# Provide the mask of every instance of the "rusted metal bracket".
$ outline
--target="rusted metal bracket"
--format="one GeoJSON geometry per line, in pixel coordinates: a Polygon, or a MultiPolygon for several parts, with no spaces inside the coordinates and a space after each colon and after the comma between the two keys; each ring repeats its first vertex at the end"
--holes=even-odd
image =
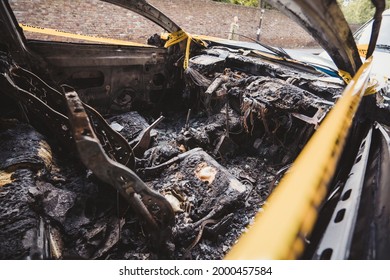
{"type": "Polygon", "coordinates": [[[149,230],[152,238],[153,245],[161,246],[163,242],[167,240],[171,234],[171,230],[174,223],[174,213],[170,204],[163,196],[147,187],[141,179],[131,170],[125,166],[109,158],[106,154],[93,130],[85,109],[76,92],[65,93],[65,97],[68,109],[68,115],[71,126],[71,130],[81,159],[85,166],[91,170],[100,180],[112,186],[128,201],[135,211],[139,214],[149,230]]]}

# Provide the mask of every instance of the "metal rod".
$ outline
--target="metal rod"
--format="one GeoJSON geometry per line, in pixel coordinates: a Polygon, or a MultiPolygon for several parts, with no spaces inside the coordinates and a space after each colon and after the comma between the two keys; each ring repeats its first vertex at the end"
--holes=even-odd
{"type": "Polygon", "coordinates": [[[259,23],[256,35],[258,36],[256,38],[258,42],[260,39],[261,29],[263,17],[265,11],[264,6],[265,8],[265,0],[259,0],[259,6],[261,14],[260,15],[259,23]]]}
{"type": "Polygon", "coordinates": [[[191,109],[189,109],[187,114],[185,126],[185,130],[188,131],[189,127],[189,122],[191,111],[191,109]]]}

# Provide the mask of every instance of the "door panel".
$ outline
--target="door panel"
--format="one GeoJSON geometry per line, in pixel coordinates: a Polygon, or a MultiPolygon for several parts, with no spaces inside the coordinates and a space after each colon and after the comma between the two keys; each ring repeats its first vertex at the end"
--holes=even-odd
{"type": "Polygon", "coordinates": [[[166,49],[150,47],[136,47],[101,45],[94,45],[71,43],[30,41],[26,44],[30,50],[44,58],[48,65],[49,71],[46,71],[57,85],[66,84],[76,89],[81,99],[105,114],[112,112],[125,111],[129,110],[134,102],[143,101],[148,102],[150,98],[150,93],[162,91],[167,83],[168,74],[167,69],[168,54],[166,49]]]}

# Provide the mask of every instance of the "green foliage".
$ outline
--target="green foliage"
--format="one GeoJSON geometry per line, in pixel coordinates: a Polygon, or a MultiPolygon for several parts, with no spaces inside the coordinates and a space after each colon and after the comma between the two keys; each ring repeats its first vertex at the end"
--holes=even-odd
{"type": "MultiPolygon", "coordinates": [[[[351,1],[338,0],[346,19],[349,23],[360,24],[361,24],[371,19],[374,14],[375,9],[373,5],[372,4],[371,0],[349,0],[351,1]]],[[[386,8],[390,8],[390,0],[386,0],[386,8]]]]}
{"type": "Polygon", "coordinates": [[[257,0],[233,0],[231,1],[233,4],[237,4],[247,6],[255,6],[255,7],[259,5],[259,1],[257,0]]]}
{"type": "Polygon", "coordinates": [[[236,4],[240,5],[249,6],[258,7],[259,5],[259,0],[215,0],[213,1],[222,2],[236,4]]]}

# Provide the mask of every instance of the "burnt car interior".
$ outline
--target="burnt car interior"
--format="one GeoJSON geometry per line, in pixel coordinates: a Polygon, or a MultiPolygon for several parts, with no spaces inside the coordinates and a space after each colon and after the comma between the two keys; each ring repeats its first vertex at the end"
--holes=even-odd
{"type": "MultiPolygon", "coordinates": [[[[159,11],[144,0],[104,0],[109,3],[134,11],[158,24],[171,35],[168,39],[155,35],[151,37],[149,46],[135,46],[27,40],[11,8],[9,1],[0,1],[0,249],[0,259],[223,259],[242,234],[246,232],[269,197],[305,147],[344,92],[347,83],[334,71],[324,71],[320,67],[297,61],[271,48],[264,51],[244,49],[233,44],[192,37],[159,11]]],[[[389,140],[386,114],[377,110],[375,95],[364,97],[354,120],[339,161],[335,161],[336,170],[316,205],[319,220],[311,222],[313,229],[301,238],[305,244],[292,255],[275,255],[282,258],[326,259],[336,255],[341,258],[389,258],[388,226],[378,213],[388,214],[388,182],[389,140]],[[355,207],[355,217],[345,221],[350,226],[345,248],[340,244],[334,248],[330,221],[336,208],[335,228],[340,225],[346,210],[337,201],[347,201],[354,183],[349,181],[356,173],[361,186],[356,199],[364,197],[355,207]],[[376,232],[367,230],[375,221],[376,232]]],[[[310,29],[323,30],[320,40],[325,50],[335,54],[337,67],[353,77],[362,64],[350,32],[338,32],[345,25],[336,1],[327,1],[335,12],[332,17],[339,25],[316,25],[309,12],[303,25],[310,29]]],[[[377,5],[379,27],[383,1],[374,1],[377,5]]],[[[306,1],[295,1],[300,8],[313,5],[306,1]]],[[[278,5],[284,1],[271,1],[278,5]]]]}

